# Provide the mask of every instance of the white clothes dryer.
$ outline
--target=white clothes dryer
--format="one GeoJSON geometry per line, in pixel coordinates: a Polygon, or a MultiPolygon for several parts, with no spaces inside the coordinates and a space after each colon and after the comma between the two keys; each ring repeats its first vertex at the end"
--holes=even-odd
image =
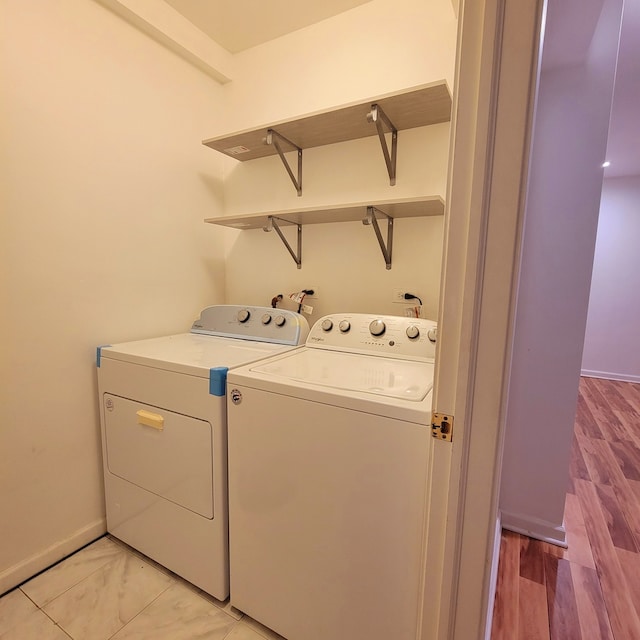
{"type": "Polygon", "coordinates": [[[390,640],[416,640],[423,569],[429,457],[432,449],[430,418],[437,324],[427,320],[364,314],[336,314],[322,318],[312,328],[304,348],[232,370],[228,377],[229,484],[231,604],[290,640],[390,640]]]}
{"type": "Polygon", "coordinates": [[[218,305],[205,308],[188,333],[119,344],[98,348],[97,360],[107,527],[110,533],[220,600],[229,595],[227,471],[226,381],[227,369],[290,350],[305,341],[309,328],[306,319],[295,312],[271,308],[218,305]]]}

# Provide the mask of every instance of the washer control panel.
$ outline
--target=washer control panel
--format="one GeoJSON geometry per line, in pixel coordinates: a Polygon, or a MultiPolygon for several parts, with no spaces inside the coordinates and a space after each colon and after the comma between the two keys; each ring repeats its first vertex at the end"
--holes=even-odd
{"type": "Polygon", "coordinates": [[[397,316],[362,314],[333,314],[319,319],[312,327],[305,346],[359,353],[376,354],[384,356],[413,359],[433,359],[435,355],[435,346],[437,338],[437,323],[430,320],[397,316]]]}
{"type": "Polygon", "coordinates": [[[204,309],[197,320],[192,324],[191,333],[195,333],[230,338],[234,338],[290,345],[304,344],[309,332],[309,326],[307,320],[302,315],[292,311],[283,309],[274,309],[270,307],[259,307],[232,305],[214,305],[204,309]]]}

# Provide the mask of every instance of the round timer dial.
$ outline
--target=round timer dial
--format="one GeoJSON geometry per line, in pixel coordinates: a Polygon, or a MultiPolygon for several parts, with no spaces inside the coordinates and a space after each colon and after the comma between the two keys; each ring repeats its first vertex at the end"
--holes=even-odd
{"type": "Polygon", "coordinates": [[[350,330],[351,326],[349,321],[345,320],[342,320],[339,324],[339,328],[342,333],[346,333],[350,330]]]}
{"type": "Polygon", "coordinates": [[[384,334],[386,330],[386,325],[382,320],[378,319],[371,322],[369,326],[370,333],[374,336],[380,336],[384,334]]]}
{"type": "Polygon", "coordinates": [[[321,325],[322,330],[326,332],[330,331],[333,327],[333,321],[328,318],[324,320],[323,321],[321,325]]]}
{"type": "Polygon", "coordinates": [[[418,326],[414,325],[410,325],[406,330],[406,334],[409,339],[416,339],[420,336],[420,332],[418,326]]]}

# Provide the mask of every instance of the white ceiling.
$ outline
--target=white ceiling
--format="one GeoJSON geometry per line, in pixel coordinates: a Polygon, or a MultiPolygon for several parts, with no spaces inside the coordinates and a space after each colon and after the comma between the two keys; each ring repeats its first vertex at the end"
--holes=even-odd
{"type": "MultiPolygon", "coordinates": [[[[331,17],[370,1],[362,0],[164,0],[171,6],[217,43],[232,53],[236,53],[331,17]]],[[[640,175],[640,37],[640,0],[624,0],[625,7],[607,156],[612,165],[605,170],[605,177],[640,175]]],[[[565,58],[564,62],[570,62],[570,56],[583,56],[590,43],[588,25],[597,21],[603,0],[555,0],[549,3],[547,28],[552,30],[562,24],[565,51],[557,51],[557,55],[565,58]],[[574,20],[577,14],[581,20],[574,20]]]]}
{"type": "Polygon", "coordinates": [[[229,52],[236,53],[321,21],[370,1],[371,0],[164,0],[172,7],[229,52]]]}
{"type": "Polygon", "coordinates": [[[625,0],[618,61],[607,153],[607,159],[611,162],[611,166],[605,169],[605,177],[629,175],[640,175],[640,0],[625,0]]]}
{"type": "MultiPolygon", "coordinates": [[[[605,178],[640,174],[640,0],[624,0],[624,9],[607,152],[607,160],[612,164],[604,170],[605,178]]],[[[544,60],[545,67],[578,64],[586,59],[591,49],[592,39],[605,0],[555,0],[548,3],[546,16],[544,60]]]]}

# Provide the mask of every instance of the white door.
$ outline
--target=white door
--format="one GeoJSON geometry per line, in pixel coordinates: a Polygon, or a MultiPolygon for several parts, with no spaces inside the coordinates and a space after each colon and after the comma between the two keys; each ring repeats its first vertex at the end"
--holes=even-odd
{"type": "Polygon", "coordinates": [[[436,442],[434,447],[432,484],[425,579],[439,572],[442,582],[426,580],[420,640],[473,640],[484,638],[490,623],[492,574],[497,560],[498,495],[509,375],[515,292],[518,286],[518,270],[537,79],[544,0],[486,0],[478,2],[460,0],[458,54],[454,97],[449,181],[445,219],[445,245],[439,340],[433,410],[454,415],[453,443],[436,442]]]}

